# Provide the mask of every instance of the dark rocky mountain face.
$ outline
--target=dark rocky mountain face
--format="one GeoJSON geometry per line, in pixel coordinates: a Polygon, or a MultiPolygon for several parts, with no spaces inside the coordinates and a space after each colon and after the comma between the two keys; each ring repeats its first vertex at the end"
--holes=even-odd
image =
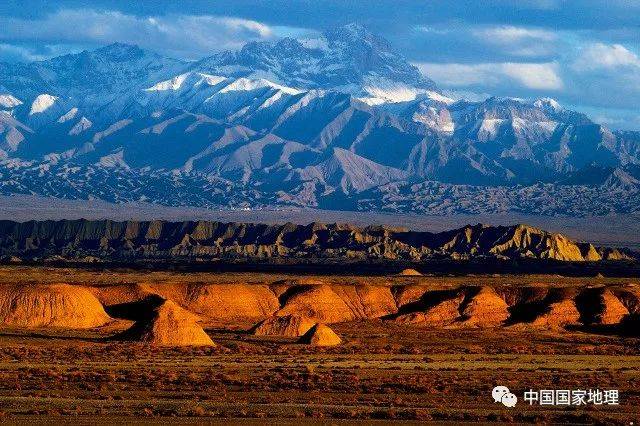
{"type": "Polygon", "coordinates": [[[490,226],[476,225],[439,233],[420,232],[379,226],[360,228],[349,225],[314,223],[307,225],[284,224],[276,225],[198,221],[194,222],[135,221],[121,222],[76,220],[72,221],[14,222],[0,220],[0,254],[6,261],[59,259],[89,261],[157,260],[162,258],[197,260],[252,258],[386,260],[425,261],[435,259],[544,259],[562,261],[633,260],[637,255],[629,251],[595,247],[588,243],[576,243],[560,234],[553,234],[526,225],[508,226],[490,226]]]}
{"type": "Polygon", "coordinates": [[[493,97],[481,102],[454,101],[442,95],[432,81],[422,75],[386,42],[357,25],[347,25],[311,39],[250,43],[237,52],[223,52],[194,63],[185,63],[122,44],[29,64],[0,64],[0,194],[31,193],[70,198],[100,197],[114,201],[146,201],[176,205],[223,206],[239,205],[294,205],[424,212],[510,211],[568,213],[586,215],[605,212],[636,212],[640,210],[638,176],[640,161],[640,137],[638,132],[613,132],[547,98],[531,101],[493,97]],[[604,171],[595,178],[588,178],[590,167],[604,171]]]}

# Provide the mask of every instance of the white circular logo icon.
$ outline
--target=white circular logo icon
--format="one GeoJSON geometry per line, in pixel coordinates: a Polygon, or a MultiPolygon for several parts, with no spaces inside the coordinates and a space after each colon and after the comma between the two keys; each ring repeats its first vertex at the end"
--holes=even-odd
{"type": "Polygon", "coordinates": [[[500,402],[505,406],[510,408],[515,407],[517,401],[517,397],[515,394],[511,393],[509,389],[505,386],[495,386],[492,391],[492,396],[495,402],[500,402]]]}

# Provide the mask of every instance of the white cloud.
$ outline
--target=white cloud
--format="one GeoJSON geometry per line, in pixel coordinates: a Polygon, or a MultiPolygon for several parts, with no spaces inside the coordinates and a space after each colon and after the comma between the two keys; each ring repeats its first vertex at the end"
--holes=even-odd
{"type": "Polygon", "coordinates": [[[611,128],[625,130],[640,130],[640,115],[638,115],[637,111],[621,110],[614,110],[587,111],[594,122],[604,125],[611,128]]]}
{"type": "Polygon", "coordinates": [[[558,31],[554,31],[533,27],[506,25],[466,25],[453,22],[445,24],[437,24],[429,26],[414,26],[413,30],[423,42],[453,47],[453,50],[444,48],[442,52],[437,52],[438,56],[484,58],[488,62],[501,62],[511,60],[521,62],[525,57],[527,62],[537,62],[548,61],[559,54],[564,48],[567,42],[558,31]]]}
{"type": "Polygon", "coordinates": [[[614,44],[610,45],[602,43],[594,43],[584,48],[579,56],[573,64],[573,68],[579,71],[586,70],[609,69],[613,69],[621,67],[633,67],[640,68],[640,57],[620,44],[614,44]]]}
{"type": "Polygon", "coordinates": [[[515,56],[528,57],[536,57],[552,55],[556,51],[558,43],[558,35],[554,32],[535,28],[531,28],[512,26],[493,26],[489,27],[479,27],[471,30],[472,36],[493,47],[501,49],[504,53],[515,56]]]}
{"type": "Polygon", "coordinates": [[[489,72],[490,64],[476,64],[474,65],[449,63],[451,64],[417,63],[416,65],[424,75],[432,79],[437,83],[446,87],[464,87],[484,84],[490,86],[496,84],[498,80],[495,75],[489,72]]]}
{"type": "Polygon", "coordinates": [[[503,84],[505,79],[523,88],[535,90],[549,90],[553,91],[562,89],[564,84],[558,72],[558,65],[554,63],[493,63],[471,64],[446,64],[418,63],[418,68],[426,75],[445,87],[469,87],[473,86],[490,87],[497,87],[503,84]]]}
{"type": "MultiPolygon", "coordinates": [[[[567,91],[567,95],[571,96],[573,103],[589,104],[589,106],[610,109],[615,108],[632,110],[636,111],[640,110],[640,56],[621,44],[590,43],[575,52],[573,56],[566,59],[565,73],[570,86],[567,91]]],[[[630,121],[629,116],[624,116],[625,121],[630,121]]]]}
{"type": "Polygon", "coordinates": [[[439,27],[427,25],[420,25],[412,27],[414,30],[429,34],[447,35],[455,31],[459,31],[459,29],[454,29],[450,26],[444,27],[439,27]]]}
{"type": "Polygon", "coordinates": [[[10,41],[14,40],[59,43],[73,43],[79,41],[83,43],[108,44],[116,41],[137,44],[143,47],[157,50],[178,56],[198,58],[213,51],[238,48],[248,41],[268,39],[275,36],[269,26],[256,21],[231,17],[215,16],[175,15],[151,17],[140,17],[116,11],[99,12],[94,10],[81,9],[79,10],[62,10],[38,20],[28,20],[4,17],[0,17],[0,40],[10,41]]]}
{"type": "Polygon", "coordinates": [[[553,32],[545,30],[511,26],[499,26],[479,29],[473,31],[476,36],[484,37],[487,41],[491,42],[504,44],[518,42],[526,40],[533,40],[552,41],[556,39],[557,35],[553,32]]]}
{"type": "Polygon", "coordinates": [[[33,52],[33,50],[20,46],[13,45],[4,43],[0,43],[0,57],[14,61],[30,62],[45,59],[45,57],[33,52]]]}
{"type": "Polygon", "coordinates": [[[557,90],[562,89],[564,85],[562,80],[558,73],[558,66],[554,63],[506,63],[501,65],[501,69],[504,74],[514,80],[519,81],[525,88],[540,90],[557,90]]]}

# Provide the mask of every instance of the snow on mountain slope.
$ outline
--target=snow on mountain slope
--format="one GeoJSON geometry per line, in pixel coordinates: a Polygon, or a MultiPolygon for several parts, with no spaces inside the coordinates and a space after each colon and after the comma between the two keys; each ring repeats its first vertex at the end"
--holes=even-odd
{"type": "Polygon", "coordinates": [[[0,111],[0,159],[4,159],[16,151],[17,151],[21,143],[25,141],[27,136],[33,133],[32,130],[14,118],[11,114],[6,111],[0,111]]]}
{"type": "Polygon", "coordinates": [[[0,69],[0,90],[9,92],[21,99],[35,102],[32,109],[34,113],[42,111],[47,105],[51,106],[53,98],[57,98],[64,103],[81,108],[88,114],[95,115],[92,121],[103,123],[114,120],[126,112],[126,107],[130,102],[131,95],[162,80],[178,74],[188,65],[184,62],[163,57],[157,54],[145,51],[136,46],[116,43],[99,49],[61,56],[49,60],[22,64],[1,64],[0,69]],[[46,99],[43,94],[48,94],[46,99]]]}
{"type": "Polygon", "coordinates": [[[184,62],[164,57],[130,45],[116,43],[94,51],[85,51],[78,54],[66,55],[42,62],[37,62],[32,65],[43,74],[47,74],[52,88],[62,95],[69,97],[84,95],[88,92],[94,95],[91,100],[98,101],[101,96],[111,98],[115,95],[124,93],[133,88],[137,90],[144,85],[150,86],[150,82],[160,81],[164,77],[174,75],[186,65],[184,62]],[[100,87],[95,88],[98,82],[100,87]]]}
{"type": "Polygon", "coordinates": [[[47,94],[42,94],[37,96],[33,102],[32,102],[30,110],[29,115],[32,115],[44,112],[55,104],[58,99],[58,97],[47,94]]]}
{"type": "MultiPolygon", "coordinates": [[[[257,134],[274,136],[310,147],[296,154],[296,165],[284,164],[284,168],[302,168],[316,166],[314,152],[328,152],[333,148],[341,148],[383,166],[405,171],[410,175],[457,183],[504,184],[525,183],[538,179],[549,181],[598,159],[613,165],[637,161],[636,144],[618,143],[616,136],[587,121],[585,117],[557,108],[549,110],[538,102],[494,98],[478,103],[461,102],[447,103],[425,99],[373,108],[348,94],[331,91],[299,92],[265,80],[218,78],[193,72],[154,86],[164,90],[142,91],[138,111],[147,111],[135,119],[125,132],[104,132],[114,125],[96,127],[85,115],[79,127],[64,130],[69,135],[82,135],[94,127],[95,134],[88,133],[81,148],[76,148],[72,157],[79,161],[89,154],[88,158],[110,155],[111,150],[122,151],[127,164],[148,167],[174,167],[186,171],[233,176],[244,182],[283,178],[275,174],[269,175],[267,167],[237,166],[246,163],[244,158],[232,158],[211,151],[215,137],[220,137],[225,127],[242,126],[257,134]],[[180,151],[175,148],[176,140],[190,148],[180,151]],[[618,152],[625,153],[627,160],[615,160],[618,152]],[[99,140],[102,147],[95,152],[94,139],[99,140]],[[160,151],[147,152],[147,146],[157,147],[160,151]],[[190,99],[189,113],[181,112],[190,99]],[[570,123],[559,122],[569,117],[570,123]],[[576,145],[576,138],[585,142],[576,145]],[[169,160],[167,151],[174,152],[169,160]]],[[[65,141],[55,152],[62,153],[74,147],[65,141]]],[[[79,114],[77,108],[68,111],[62,117],[79,114]]],[[[36,149],[34,154],[43,155],[44,151],[36,149]]]]}
{"type": "Polygon", "coordinates": [[[428,93],[426,97],[420,97],[414,101],[383,105],[383,108],[393,114],[423,125],[427,128],[436,132],[451,133],[456,129],[448,106],[454,103],[451,99],[440,96],[434,96],[428,93]]]}
{"type": "Polygon", "coordinates": [[[64,123],[72,119],[76,116],[78,112],[78,108],[77,107],[73,107],[66,113],[58,118],[57,122],[60,123],[64,123]]]}
{"type": "Polygon", "coordinates": [[[264,78],[283,85],[300,89],[327,89],[341,91],[362,98],[372,104],[413,100],[417,94],[429,92],[438,93],[438,89],[432,81],[422,76],[418,70],[392,49],[388,42],[375,36],[363,27],[355,24],[351,24],[325,32],[323,36],[317,39],[296,40],[291,38],[284,38],[274,42],[250,42],[237,52],[224,52],[199,61],[190,67],[195,70],[234,77],[264,78]]]}
{"type": "Polygon", "coordinates": [[[7,109],[11,109],[22,104],[22,101],[9,94],[0,94],[0,107],[7,109]]]}
{"type": "Polygon", "coordinates": [[[165,110],[184,110],[196,113],[206,114],[213,118],[233,122],[242,122],[256,111],[264,109],[274,110],[280,105],[286,105],[302,92],[294,88],[286,87],[264,79],[237,78],[230,78],[194,72],[190,72],[159,83],[138,93],[133,101],[137,107],[136,111],[138,116],[154,114],[159,116],[165,110]]]}
{"type": "Polygon", "coordinates": [[[151,92],[158,92],[171,90],[174,91],[180,89],[185,81],[192,73],[184,73],[167,80],[157,83],[151,87],[143,90],[151,92]]]}
{"type": "Polygon", "coordinates": [[[253,79],[243,78],[239,78],[221,89],[219,93],[224,93],[244,91],[253,91],[264,88],[274,89],[289,94],[298,94],[302,92],[299,90],[283,86],[272,82],[263,78],[253,79]]]}
{"type": "Polygon", "coordinates": [[[534,101],[533,105],[538,108],[552,112],[557,112],[562,111],[562,107],[554,98],[544,97],[546,98],[541,98],[534,101]]]}
{"type": "Polygon", "coordinates": [[[460,182],[464,182],[464,169],[470,168],[496,176],[501,183],[525,183],[537,180],[547,181],[558,179],[558,175],[579,169],[594,161],[606,165],[612,165],[632,163],[638,160],[632,144],[625,146],[618,137],[581,114],[567,110],[549,100],[528,101],[505,98],[490,98],[481,102],[460,101],[449,105],[423,101],[410,103],[403,109],[393,110],[399,115],[446,134],[443,129],[453,129],[445,143],[439,142],[420,149],[413,159],[422,158],[418,163],[413,163],[413,171],[421,175],[460,182]],[[446,163],[454,164],[460,161],[467,164],[455,179],[450,173],[455,172],[446,163]],[[436,171],[443,168],[450,168],[447,179],[436,171]],[[488,172],[487,167],[495,172],[488,172]]]}
{"type": "Polygon", "coordinates": [[[83,116],[74,126],[68,133],[71,136],[76,136],[92,127],[93,123],[85,117],[83,116]]]}

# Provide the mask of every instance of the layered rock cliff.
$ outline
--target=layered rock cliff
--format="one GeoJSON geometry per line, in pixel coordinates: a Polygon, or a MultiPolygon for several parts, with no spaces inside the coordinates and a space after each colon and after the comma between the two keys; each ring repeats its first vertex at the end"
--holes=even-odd
{"type": "Polygon", "coordinates": [[[312,223],[307,225],[286,224],[278,225],[200,221],[171,222],[159,221],[112,221],[65,220],[61,221],[34,221],[21,223],[10,221],[0,221],[0,255],[5,259],[23,260],[42,259],[117,261],[171,259],[176,260],[199,260],[255,258],[366,260],[400,260],[417,262],[433,259],[454,259],[459,260],[483,258],[506,259],[549,259],[563,261],[629,260],[637,257],[634,253],[624,250],[596,247],[588,243],[577,243],[563,236],[524,225],[502,226],[469,225],[462,228],[439,233],[415,232],[403,229],[374,226],[363,228],[341,224],[312,223]]]}

